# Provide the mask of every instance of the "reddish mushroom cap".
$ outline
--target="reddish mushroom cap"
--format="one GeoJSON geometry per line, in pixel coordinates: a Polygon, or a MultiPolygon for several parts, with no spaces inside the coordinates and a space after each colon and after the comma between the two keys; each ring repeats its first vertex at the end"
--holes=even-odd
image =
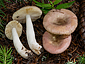
{"type": "Polygon", "coordinates": [[[71,35],[64,39],[61,39],[61,37],[56,38],[56,41],[52,40],[53,39],[53,35],[49,33],[46,31],[43,36],[43,45],[44,49],[48,51],[48,52],[52,54],[56,54],[64,52],[69,46],[71,42],[71,35]]]}
{"type": "Polygon", "coordinates": [[[53,34],[57,34],[66,35],[70,35],[73,31],[74,33],[74,31],[76,28],[78,24],[76,15],[72,12],[70,10],[64,9],[56,10],[58,9],[54,9],[50,11],[45,15],[45,16],[43,20],[43,24],[45,29],[49,32],[53,34]]]}

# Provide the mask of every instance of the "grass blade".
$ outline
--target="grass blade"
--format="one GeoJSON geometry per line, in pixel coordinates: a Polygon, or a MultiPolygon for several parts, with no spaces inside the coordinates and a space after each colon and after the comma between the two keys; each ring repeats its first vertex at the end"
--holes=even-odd
{"type": "Polygon", "coordinates": [[[0,6],[1,6],[5,8],[6,8],[5,4],[4,4],[3,0],[0,0],[0,6]]]}
{"type": "Polygon", "coordinates": [[[3,15],[0,15],[0,17],[5,18],[3,15]]]}
{"type": "Polygon", "coordinates": [[[62,1],[63,0],[55,0],[53,4],[55,5],[62,1]]]}
{"type": "Polygon", "coordinates": [[[3,36],[4,34],[0,32],[0,36],[3,36]]]}
{"type": "Polygon", "coordinates": [[[3,25],[1,24],[0,23],[0,28],[3,29],[4,29],[3,25]]]}
{"type": "Polygon", "coordinates": [[[34,5],[45,8],[46,9],[51,9],[52,8],[50,4],[46,4],[38,2],[34,0],[33,0],[36,4],[34,5]]]}
{"type": "Polygon", "coordinates": [[[56,9],[61,9],[64,8],[62,9],[68,8],[76,1],[72,1],[72,2],[61,4],[56,7],[56,9]]]}
{"type": "Polygon", "coordinates": [[[51,9],[52,8],[50,4],[45,4],[41,3],[43,4],[34,4],[40,7],[42,7],[46,9],[51,9]]]}
{"type": "Polygon", "coordinates": [[[0,8],[0,13],[5,15],[6,17],[6,15],[0,8]]]}
{"type": "Polygon", "coordinates": [[[51,0],[48,1],[52,4],[53,4],[51,0]]]}

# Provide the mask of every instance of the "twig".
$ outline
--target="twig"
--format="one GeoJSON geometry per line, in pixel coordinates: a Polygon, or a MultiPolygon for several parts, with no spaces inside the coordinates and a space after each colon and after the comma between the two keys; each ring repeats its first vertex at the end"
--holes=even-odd
{"type": "Polygon", "coordinates": [[[75,51],[77,50],[78,46],[71,52],[70,53],[76,52],[75,51]]]}

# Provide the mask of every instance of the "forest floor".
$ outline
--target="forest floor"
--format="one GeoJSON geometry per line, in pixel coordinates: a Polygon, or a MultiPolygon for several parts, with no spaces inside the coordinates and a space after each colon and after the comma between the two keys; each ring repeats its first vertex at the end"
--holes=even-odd
{"type": "MultiPolygon", "coordinates": [[[[78,26],[76,30],[73,34],[72,32],[72,40],[70,45],[68,49],[62,53],[60,54],[51,54],[48,52],[43,48],[41,55],[36,55],[35,52],[33,57],[29,59],[25,59],[20,56],[15,49],[14,44],[13,46],[13,41],[8,39],[5,35],[1,37],[0,38],[0,43],[3,47],[4,45],[7,46],[8,48],[12,47],[13,50],[12,55],[14,57],[13,64],[63,64],[67,62],[67,61],[71,59],[74,63],[75,62],[77,61],[78,54],[82,56],[85,52],[84,46],[83,44],[85,43],[80,42],[80,40],[78,38],[79,34],[78,33],[78,26]]],[[[5,27],[8,22],[12,21],[12,17],[13,13],[22,7],[30,5],[31,6],[33,5],[34,7],[35,3],[34,2],[30,3],[31,2],[23,2],[25,3],[16,2],[16,3],[11,0],[10,0],[12,3],[5,2],[5,5],[7,9],[5,10],[4,8],[0,8],[6,13],[7,16],[6,19],[1,18],[6,22],[4,26],[5,27]]],[[[39,19],[34,22],[33,23],[34,28],[37,42],[41,45],[43,46],[42,43],[42,37],[45,31],[46,31],[43,26],[42,21],[43,23],[43,19],[45,15],[43,14],[40,19],[39,19]]],[[[79,18],[80,20],[80,16],[79,16],[81,12],[79,12],[80,8],[80,4],[77,0],[70,8],[67,8],[76,14],[78,18],[78,21],[80,21],[79,18]]],[[[28,49],[30,49],[27,43],[26,34],[26,26],[25,24],[21,24],[23,25],[23,29],[22,34],[20,38],[21,41],[24,46],[28,49]]],[[[62,3],[70,2],[71,1],[75,1],[73,0],[63,0],[62,3]]],[[[39,1],[41,0],[36,0],[39,1]]],[[[46,2],[47,4],[47,1],[46,2]]]]}

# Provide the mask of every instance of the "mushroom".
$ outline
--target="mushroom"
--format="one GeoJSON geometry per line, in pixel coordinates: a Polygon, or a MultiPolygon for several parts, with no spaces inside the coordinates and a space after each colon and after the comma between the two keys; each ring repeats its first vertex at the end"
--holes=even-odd
{"type": "Polygon", "coordinates": [[[63,38],[63,36],[59,36],[59,35],[54,36],[48,32],[46,31],[43,36],[43,45],[44,49],[51,53],[52,54],[56,54],[61,53],[66,50],[69,46],[71,41],[71,35],[67,36],[69,37],[63,38]]]}
{"type": "Polygon", "coordinates": [[[30,54],[31,56],[32,54],[32,52],[31,51],[26,49],[21,42],[19,38],[21,36],[22,32],[22,26],[19,22],[14,20],[15,21],[11,21],[6,25],[5,32],[6,36],[8,39],[13,40],[13,45],[14,43],[15,48],[17,51],[23,58],[28,59],[30,54]]]}
{"type": "Polygon", "coordinates": [[[64,52],[69,46],[71,42],[71,33],[73,33],[76,28],[78,24],[76,15],[72,12],[70,10],[64,9],[56,10],[58,9],[53,9],[47,13],[44,18],[43,21],[44,28],[47,30],[44,34],[43,37],[43,46],[45,49],[46,50],[51,53],[54,54],[56,54],[64,52]]]}
{"type": "Polygon", "coordinates": [[[30,15],[32,21],[36,21],[37,19],[41,17],[42,13],[42,12],[38,7],[34,6],[26,6],[24,7],[23,7],[15,12],[12,17],[13,20],[16,20],[20,22],[21,23],[26,23],[26,15],[30,15]]]}
{"type": "Polygon", "coordinates": [[[42,47],[42,46],[37,43],[36,40],[33,26],[32,21],[34,21],[41,17],[42,13],[42,12],[38,7],[34,6],[28,6],[24,7],[15,12],[12,17],[14,19],[12,20],[17,20],[22,23],[25,23],[26,20],[26,31],[27,39],[29,46],[32,51],[38,55],[42,53],[40,51],[42,47]]]}

